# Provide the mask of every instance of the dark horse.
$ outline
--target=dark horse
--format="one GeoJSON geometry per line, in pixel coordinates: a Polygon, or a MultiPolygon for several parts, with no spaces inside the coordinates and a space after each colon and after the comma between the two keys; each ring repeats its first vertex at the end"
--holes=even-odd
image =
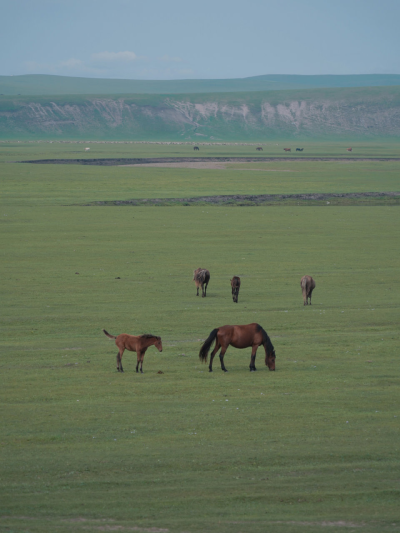
{"type": "Polygon", "coordinates": [[[194,280],[197,288],[197,296],[199,296],[199,289],[201,286],[202,292],[202,297],[206,297],[206,292],[207,288],[210,278],[210,273],[207,269],[197,268],[193,273],[193,282],[194,280]]]}
{"type": "Polygon", "coordinates": [[[139,372],[139,362],[140,364],[140,372],[143,373],[142,367],[145,353],[149,346],[155,345],[159,352],[162,352],[162,344],[161,337],[148,334],[138,336],[134,336],[126,334],[121,334],[117,336],[113,336],[103,329],[104,334],[112,339],[115,339],[115,343],[119,349],[117,356],[117,370],[123,373],[122,361],[122,357],[125,350],[133,351],[137,353],[137,359],[136,372],[139,372]]]}
{"type": "Polygon", "coordinates": [[[195,146],[193,147],[194,151],[199,151],[199,147],[197,146],[195,146]]]}
{"type": "Polygon", "coordinates": [[[240,349],[252,347],[250,366],[250,371],[256,371],[255,362],[257,349],[260,345],[264,345],[265,355],[265,363],[271,372],[275,370],[275,350],[267,333],[260,325],[256,323],[245,325],[227,325],[213,330],[202,346],[199,353],[199,357],[202,362],[207,362],[208,353],[215,339],[216,342],[210,357],[209,370],[212,373],[212,365],[213,359],[218,350],[221,348],[220,356],[221,367],[224,372],[227,372],[224,362],[224,356],[229,345],[240,349]]]}
{"type": "Polygon", "coordinates": [[[241,277],[235,276],[229,281],[231,281],[232,293],[233,298],[233,302],[238,303],[238,297],[241,283],[240,278],[241,277]]]}
{"type": "Polygon", "coordinates": [[[261,147],[257,147],[256,150],[259,151],[263,151],[263,148],[261,147]]]}
{"type": "Polygon", "coordinates": [[[296,151],[302,152],[304,149],[305,148],[296,148],[296,151]]]}
{"type": "Polygon", "coordinates": [[[301,285],[303,297],[304,305],[308,305],[308,300],[309,298],[309,303],[311,306],[311,299],[312,293],[316,285],[315,282],[311,276],[306,275],[302,277],[301,281],[301,285]]]}

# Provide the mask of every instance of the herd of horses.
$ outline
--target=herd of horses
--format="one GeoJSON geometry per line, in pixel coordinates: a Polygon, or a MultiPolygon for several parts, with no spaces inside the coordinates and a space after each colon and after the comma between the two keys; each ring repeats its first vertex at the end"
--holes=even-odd
{"type": "MultiPolygon", "coordinates": [[[[213,329],[200,348],[199,357],[202,362],[207,362],[209,351],[215,341],[215,346],[211,353],[209,364],[209,372],[212,372],[212,366],[214,357],[220,349],[219,357],[222,371],[227,372],[224,362],[224,357],[228,347],[232,346],[239,349],[252,348],[249,368],[251,372],[256,371],[255,362],[257,350],[262,344],[265,352],[265,365],[274,372],[276,356],[274,347],[266,331],[257,322],[245,325],[227,325],[213,329]]],[[[137,356],[136,372],[143,373],[143,359],[148,348],[153,345],[162,353],[162,341],[160,336],[149,334],[136,336],[125,334],[114,336],[103,329],[104,334],[111,339],[115,340],[115,344],[118,348],[117,359],[117,372],[124,372],[122,364],[122,357],[125,350],[136,352],[137,356]]],[[[202,288],[202,297],[206,297],[207,286],[210,280],[210,271],[201,267],[193,271],[193,277],[197,290],[196,296],[199,296],[199,289],[202,288]]],[[[300,284],[303,296],[303,305],[311,305],[311,296],[316,285],[314,279],[310,276],[306,275],[301,278],[300,284]]],[[[231,284],[233,302],[238,303],[238,299],[241,282],[240,277],[235,276],[230,280],[231,284]]]]}
{"type": "MultiPolygon", "coordinates": [[[[304,148],[295,148],[296,152],[303,152],[304,148]]],[[[291,148],[284,148],[282,149],[286,152],[291,152],[291,148]]],[[[199,147],[198,146],[194,146],[193,149],[195,151],[199,151],[199,147]]],[[[263,149],[262,147],[258,147],[257,146],[256,151],[263,151],[263,149]]],[[[348,152],[352,152],[352,148],[351,147],[346,149],[348,152]]]]}

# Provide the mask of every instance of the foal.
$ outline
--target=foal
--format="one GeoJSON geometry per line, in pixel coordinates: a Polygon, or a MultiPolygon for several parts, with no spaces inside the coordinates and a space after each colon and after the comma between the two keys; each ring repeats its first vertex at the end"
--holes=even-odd
{"type": "Polygon", "coordinates": [[[194,280],[196,285],[197,291],[197,296],[199,296],[199,289],[201,286],[202,292],[202,297],[206,297],[206,292],[207,288],[210,278],[210,273],[207,269],[197,268],[193,273],[193,282],[194,280]]]}
{"type": "Polygon", "coordinates": [[[117,336],[110,335],[107,331],[103,329],[104,334],[112,339],[115,339],[115,343],[119,349],[117,356],[117,369],[119,372],[123,372],[122,361],[122,357],[125,350],[133,351],[137,353],[137,359],[136,372],[139,372],[139,362],[140,364],[140,372],[143,373],[142,367],[145,353],[149,346],[155,345],[159,352],[162,352],[162,344],[161,337],[148,334],[138,336],[134,336],[126,334],[121,334],[117,336]]]}
{"type": "Polygon", "coordinates": [[[241,283],[240,278],[241,277],[235,276],[230,280],[231,282],[232,292],[233,302],[238,303],[238,297],[241,283]]]}
{"type": "Polygon", "coordinates": [[[314,279],[310,276],[306,275],[302,277],[301,281],[301,285],[303,297],[304,305],[308,305],[308,299],[311,306],[311,299],[312,293],[316,285],[314,279]]]}

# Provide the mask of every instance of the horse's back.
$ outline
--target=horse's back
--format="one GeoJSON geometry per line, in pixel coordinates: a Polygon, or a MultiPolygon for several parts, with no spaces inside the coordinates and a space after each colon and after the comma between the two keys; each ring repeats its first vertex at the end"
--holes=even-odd
{"type": "Polygon", "coordinates": [[[239,348],[244,348],[252,346],[254,344],[262,344],[262,327],[255,323],[244,325],[228,325],[218,328],[218,338],[221,344],[230,344],[234,347],[239,348]]]}
{"type": "Polygon", "coordinates": [[[301,278],[301,288],[307,290],[307,293],[309,290],[313,290],[315,287],[315,282],[313,278],[310,276],[306,275],[301,278]]]}
{"type": "Polygon", "coordinates": [[[240,288],[241,280],[240,282],[240,277],[236,276],[234,276],[231,281],[231,284],[232,288],[240,288]]]}
{"type": "Polygon", "coordinates": [[[136,351],[137,342],[139,338],[139,336],[135,336],[123,333],[123,334],[118,335],[115,341],[115,342],[118,347],[122,347],[128,350],[132,351],[136,351]]]}

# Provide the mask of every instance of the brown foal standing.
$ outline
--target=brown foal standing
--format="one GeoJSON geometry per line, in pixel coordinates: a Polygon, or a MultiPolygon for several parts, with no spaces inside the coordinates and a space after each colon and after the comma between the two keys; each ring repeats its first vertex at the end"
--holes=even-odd
{"type": "Polygon", "coordinates": [[[139,363],[140,365],[140,372],[143,373],[142,367],[145,353],[149,346],[155,345],[159,352],[162,352],[162,344],[161,337],[148,334],[138,336],[134,336],[126,334],[121,334],[117,336],[113,336],[103,329],[104,334],[112,339],[115,339],[115,343],[119,350],[117,357],[117,369],[119,372],[123,372],[122,361],[122,357],[125,350],[128,350],[137,353],[137,359],[136,372],[139,372],[139,363]]]}

